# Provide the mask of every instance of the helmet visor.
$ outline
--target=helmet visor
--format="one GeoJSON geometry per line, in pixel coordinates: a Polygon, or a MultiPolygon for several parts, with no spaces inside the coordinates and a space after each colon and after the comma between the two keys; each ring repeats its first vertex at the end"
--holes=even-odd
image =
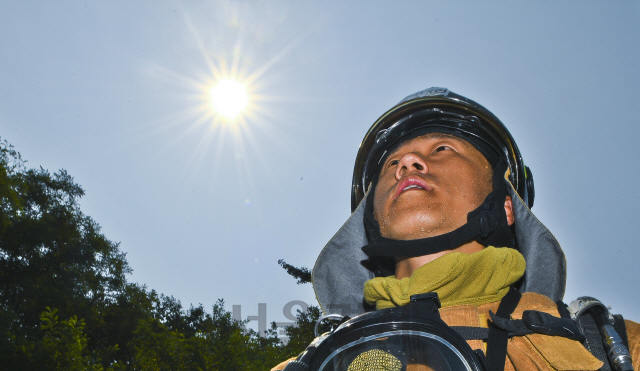
{"type": "Polygon", "coordinates": [[[434,133],[450,134],[462,138],[470,143],[483,154],[494,168],[500,158],[508,158],[508,153],[503,152],[492,132],[486,130],[476,116],[466,116],[433,108],[416,112],[398,121],[386,129],[380,130],[377,134],[374,143],[364,164],[364,174],[362,187],[365,191],[379,171],[381,165],[386,157],[391,153],[401,144],[407,140],[423,135],[434,133]]]}

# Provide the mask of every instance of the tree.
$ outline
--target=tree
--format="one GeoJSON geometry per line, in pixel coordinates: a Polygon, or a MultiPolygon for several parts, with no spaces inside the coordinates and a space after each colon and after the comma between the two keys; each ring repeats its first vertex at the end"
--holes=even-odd
{"type": "MultiPolygon", "coordinates": [[[[306,312],[297,311],[296,322],[293,326],[289,326],[284,330],[289,339],[285,347],[287,354],[295,355],[303,351],[313,340],[315,336],[315,324],[322,314],[320,308],[316,306],[310,306],[306,312]]],[[[297,279],[297,284],[311,283],[311,273],[309,269],[305,267],[296,267],[286,263],[283,258],[277,262],[286,270],[288,274],[297,279]]]]}
{"type": "MultiPolygon", "coordinates": [[[[41,340],[40,316],[48,307],[56,309],[59,316],[69,319],[75,316],[86,319],[87,329],[95,328],[96,310],[116,297],[125,285],[125,274],[131,271],[123,255],[118,249],[118,244],[110,241],[103,236],[97,223],[80,211],[78,200],[85,193],[64,170],[51,174],[43,169],[27,169],[23,160],[10,144],[0,141],[0,316],[0,332],[27,341],[41,340]]],[[[16,366],[34,361],[24,359],[24,353],[14,347],[21,341],[5,343],[3,359],[11,364],[16,361],[16,366]]]]}
{"type": "Polygon", "coordinates": [[[283,258],[277,261],[287,272],[288,274],[297,279],[297,284],[303,284],[311,282],[311,273],[309,269],[305,267],[301,267],[299,268],[286,263],[283,258]]]}
{"type": "Polygon", "coordinates": [[[44,334],[40,342],[43,349],[48,357],[48,364],[52,370],[61,371],[83,371],[87,370],[104,371],[102,365],[92,360],[90,356],[86,355],[87,339],[83,331],[85,324],[83,320],[79,320],[74,316],[67,320],[59,320],[55,310],[48,308],[39,316],[42,322],[41,328],[44,334]]]}
{"type": "MultiPolygon", "coordinates": [[[[0,370],[254,370],[265,370],[301,352],[313,338],[313,326],[320,312],[316,306],[305,313],[299,313],[296,325],[285,329],[290,340],[286,345],[281,342],[274,323],[264,338],[245,327],[245,323],[234,320],[221,299],[208,313],[202,305],[185,309],[177,299],[149,290],[146,286],[126,282],[126,275],[132,271],[118,245],[101,234],[99,225],[91,218],[83,214],[78,202],[85,192],[64,169],[52,174],[44,169],[28,169],[25,162],[9,143],[0,141],[0,370]]],[[[282,261],[281,265],[295,276],[300,284],[311,279],[309,269],[293,267],[282,261]]]]}
{"type": "Polygon", "coordinates": [[[292,355],[296,355],[303,351],[315,338],[314,329],[315,331],[315,324],[322,314],[322,312],[318,306],[309,306],[306,312],[298,311],[295,325],[289,326],[284,330],[289,339],[286,345],[287,353],[292,355]]]}

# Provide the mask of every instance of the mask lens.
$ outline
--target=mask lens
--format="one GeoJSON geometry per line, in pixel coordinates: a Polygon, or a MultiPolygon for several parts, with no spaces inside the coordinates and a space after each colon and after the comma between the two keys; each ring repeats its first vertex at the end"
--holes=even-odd
{"type": "Polygon", "coordinates": [[[318,369],[324,371],[436,371],[463,371],[472,370],[459,351],[447,341],[435,335],[418,331],[406,330],[396,330],[382,333],[359,339],[343,346],[332,353],[318,369]]]}

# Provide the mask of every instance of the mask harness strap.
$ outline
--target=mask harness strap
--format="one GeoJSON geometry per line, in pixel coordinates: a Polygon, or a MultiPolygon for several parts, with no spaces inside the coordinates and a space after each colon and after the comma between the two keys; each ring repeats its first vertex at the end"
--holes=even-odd
{"type": "MultiPolygon", "coordinates": [[[[361,248],[369,256],[390,256],[415,257],[453,249],[477,238],[481,241],[486,241],[489,236],[498,229],[502,221],[506,221],[506,216],[503,208],[504,196],[497,192],[492,192],[481,206],[468,214],[467,223],[453,231],[442,235],[416,240],[401,241],[378,237],[378,241],[361,248]]],[[[503,247],[514,244],[511,240],[504,243],[495,243],[496,246],[503,247]]]]}
{"type": "Polygon", "coordinates": [[[506,170],[506,164],[501,160],[494,170],[493,183],[493,190],[478,208],[468,213],[466,224],[451,232],[436,236],[413,240],[395,240],[387,238],[381,236],[378,222],[375,219],[373,211],[375,183],[377,182],[377,176],[368,195],[364,219],[364,223],[368,239],[370,243],[362,248],[363,252],[370,257],[416,257],[454,249],[475,239],[484,246],[509,247],[515,247],[515,239],[507,221],[504,209],[505,198],[508,194],[503,176],[506,170]]]}

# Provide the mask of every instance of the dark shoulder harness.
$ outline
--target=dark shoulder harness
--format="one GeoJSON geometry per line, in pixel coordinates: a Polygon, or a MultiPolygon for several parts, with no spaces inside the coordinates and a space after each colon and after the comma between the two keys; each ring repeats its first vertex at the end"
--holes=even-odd
{"type": "Polygon", "coordinates": [[[582,297],[568,305],[561,301],[556,302],[560,317],[533,310],[525,310],[521,319],[510,319],[522,296],[513,286],[502,300],[496,312],[489,312],[490,317],[489,328],[458,326],[447,326],[439,315],[440,302],[436,293],[413,295],[409,305],[370,312],[353,318],[336,315],[324,315],[316,325],[316,339],[298,358],[287,365],[285,371],[316,371],[389,370],[400,371],[406,364],[420,362],[435,369],[452,370],[458,368],[450,366],[460,361],[469,366],[462,369],[480,371],[504,371],[509,338],[537,333],[552,336],[558,336],[581,342],[588,351],[603,363],[602,371],[633,371],[624,322],[622,316],[610,314],[607,308],[598,300],[590,297],[582,297]],[[485,340],[487,344],[487,356],[480,350],[471,350],[465,340],[485,340]],[[324,320],[337,321],[338,326],[327,333],[319,335],[318,326],[324,320]],[[437,355],[448,353],[446,360],[439,360],[437,355]]]}
{"type": "Polygon", "coordinates": [[[623,317],[620,315],[612,315],[604,304],[595,298],[585,296],[579,298],[571,303],[566,307],[561,301],[557,307],[563,307],[577,324],[586,339],[583,343],[588,350],[596,357],[604,363],[603,370],[633,371],[632,362],[628,349],[628,341],[623,317]]]}
{"type": "Polygon", "coordinates": [[[585,348],[603,363],[602,371],[633,371],[632,362],[628,349],[628,341],[623,317],[619,315],[612,315],[604,304],[592,297],[581,297],[574,301],[568,306],[562,301],[556,302],[561,318],[546,313],[532,310],[525,310],[521,320],[509,319],[520,299],[519,293],[512,288],[502,301],[496,314],[490,312],[491,322],[490,328],[462,327],[452,327],[466,340],[478,339],[487,341],[487,347],[488,369],[492,371],[503,370],[506,358],[507,338],[537,333],[553,336],[560,336],[581,342],[585,348]]]}

